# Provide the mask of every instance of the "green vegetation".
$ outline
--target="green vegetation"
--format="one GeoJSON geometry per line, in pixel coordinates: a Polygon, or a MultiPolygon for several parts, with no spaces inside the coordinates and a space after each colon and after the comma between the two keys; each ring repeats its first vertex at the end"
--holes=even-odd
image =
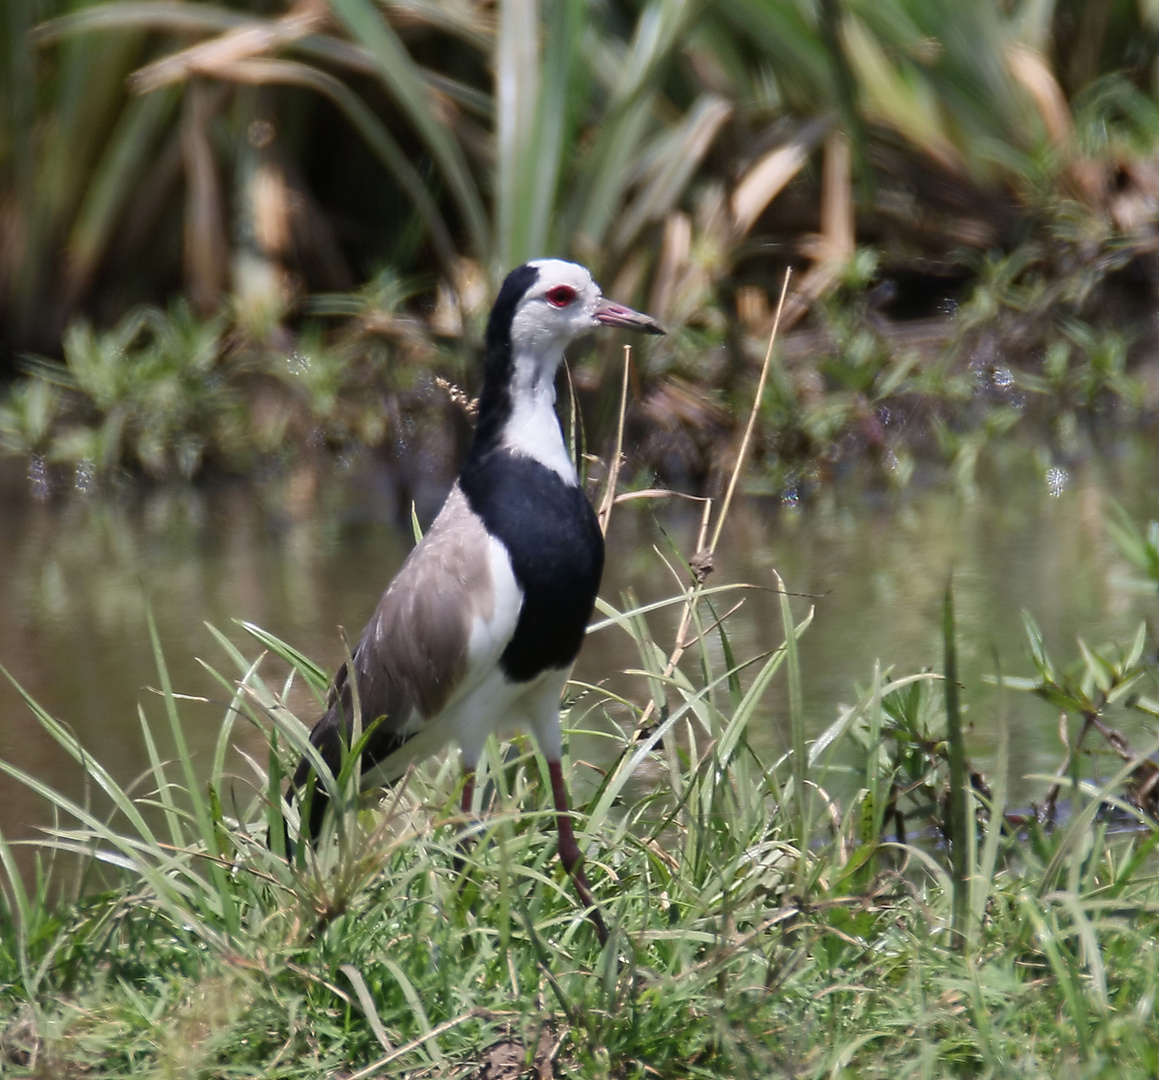
{"type": "MultiPolygon", "coordinates": [[[[38,842],[35,875],[21,879],[14,845],[0,841],[0,992],[4,1067],[8,1076],[494,1076],[505,1065],[557,1076],[1153,1076],[1159,1064],[1154,1011],[1159,964],[1154,765],[1110,726],[1123,711],[1159,716],[1159,669],[1144,626],[1125,650],[1086,648],[1069,671],[1055,666],[1028,616],[1034,678],[1003,682],[1047,698],[1070,722],[1069,754],[1038,817],[1010,813],[1004,795],[1010,760],[1003,720],[991,775],[984,777],[964,758],[957,694],[933,672],[894,678],[881,670],[818,739],[806,743],[796,643],[812,616],[795,617],[782,593],[781,645],[765,654],[736,658],[724,614],[745,591],[695,582],[662,606],[681,612],[680,650],[667,654],[648,625],[659,609],[602,607],[594,632],[628,635],[651,700],[644,709],[594,686],[572,685],[570,727],[595,730],[618,747],[607,770],[589,779],[580,820],[594,886],[613,935],[602,952],[555,858],[548,783],[537,755],[490,748],[482,774],[488,809],[471,821],[458,814],[454,757],[413,774],[392,792],[358,795],[355,753],[337,777],[324,774],[338,808],[321,846],[282,859],[282,789],[308,731],[286,704],[295,685],[323,694],[326,676],[288,645],[247,626],[264,653],[252,659],[217,634],[235,674],[218,676],[230,699],[210,768],[189,757],[181,711],[154,634],[162,724],[141,713],[152,768],[132,788],[121,787],[94,754],[30,700],[35,717],[88,776],[93,796],[79,805],[4,762],[0,767],[55,806],[57,824],[38,842]],[[790,745],[777,760],[758,760],[746,737],[769,686],[788,682],[790,745]],[[1082,741],[1094,730],[1122,761],[1093,781],[1082,741]],[[232,755],[229,746],[249,724],[262,731],[266,752],[232,755]]],[[[1155,590],[1155,524],[1145,535],[1124,519],[1116,532],[1155,590]]],[[[947,662],[953,664],[952,606],[947,600],[947,662]]]]}
{"type": "MultiPolygon", "coordinates": [[[[86,484],[125,472],[161,479],[274,467],[312,453],[379,452],[454,414],[435,374],[470,392],[486,299],[507,266],[542,252],[581,258],[614,296],[653,312],[672,332],[634,358],[637,396],[627,419],[627,476],[716,486],[751,458],[755,484],[791,497],[851,458],[903,486],[921,455],[937,455],[967,487],[988,442],[1029,419],[1041,423],[1044,463],[1080,449],[1085,433],[1152,413],[1159,34],[1153,5],[1094,0],[959,3],[906,0],[652,0],[595,5],[574,0],[285,3],[53,2],[0,8],[0,347],[17,374],[0,399],[0,450],[28,458],[39,484],[70,472],[86,484]],[[780,338],[743,440],[740,424],[787,266],[795,268],[780,338]]],[[[290,646],[248,626],[263,654],[247,656],[220,634],[227,706],[212,762],[195,761],[155,632],[158,703],[140,717],[151,768],[128,786],[34,701],[32,715],[89,780],[82,802],[1,761],[0,769],[48,801],[56,824],[30,846],[0,837],[0,1074],[18,1076],[498,1076],[525,1066],[556,1077],[1157,1076],[1155,989],[1159,975],[1156,747],[1132,747],[1120,720],[1159,717],[1159,661],[1145,625],[1122,646],[1086,644],[1068,667],[1051,658],[1029,614],[1030,678],[995,660],[1002,693],[1035,693],[1060,716],[1066,755],[1031,812],[1006,806],[1011,757],[1003,717],[991,767],[974,767],[963,715],[976,688],[957,685],[952,591],[945,597],[945,675],[876,671],[820,737],[807,741],[798,640],[811,619],[784,596],[767,652],[741,658],[727,615],[745,591],[695,580],[666,607],[681,614],[672,651],[657,643],[657,606],[603,605],[597,633],[627,635],[644,704],[593,685],[572,685],[569,724],[613,746],[603,771],[572,761],[590,875],[614,937],[601,951],[555,858],[546,776],[530,748],[491,749],[479,778],[489,802],[477,821],[459,815],[453,756],[372,797],[358,792],[357,753],[329,784],[336,813],[323,844],[283,858],[283,791],[325,688],[325,675],[290,646]],[[781,757],[761,760],[747,737],[771,686],[784,681],[788,737],[781,757]]],[[[571,382],[598,447],[616,415],[607,354],[577,359],[571,382]]],[[[1111,530],[1151,596],[1159,582],[1159,529],[1118,516],[1111,530]]]]}
{"type": "MultiPolygon", "coordinates": [[[[630,471],[672,482],[716,482],[728,473],[730,436],[764,343],[785,266],[795,267],[780,366],[769,386],[754,449],[766,485],[781,492],[819,481],[841,460],[866,456],[888,483],[905,484],[919,454],[950,462],[966,484],[988,439],[1037,416],[1052,452],[1073,454],[1092,421],[1119,424],[1153,410],[1151,348],[1158,123],[1155,15],[1148,6],[1108,0],[962,4],[880,0],[655,0],[594,5],[570,0],[507,0],[483,12],[446,0],[389,6],[360,0],[291,4],[61,1],[6,6],[0,21],[0,103],[11,137],[0,141],[0,347],[21,369],[0,411],[2,446],[52,468],[188,477],[207,468],[239,472],[323,446],[390,448],[417,403],[432,411],[427,371],[467,387],[488,297],[504,270],[532,254],[567,254],[589,264],[609,293],[654,313],[672,333],[640,354],[628,445],[630,471]],[[133,387],[115,395],[85,380],[82,353],[123,348],[111,380],[133,387]]],[[[597,443],[614,414],[602,356],[576,372],[597,443]]]]}
{"type": "Polygon", "coordinates": [[[230,343],[231,329],[222,317],[199,321],[181,301],[167,313],[151,308],[133,310],[107,332],[97,332],[85,322],[74,323],[65,334],[61,364],[38,358],[29,363],[29,378],[16,383],[0,409],[0,449],[98,478],[128,471],[156,479],[192,479],[208,468],[243,474],[266,462],[282,462],[313,449],[341,453],[382,444],[390,433],[389,422],[406,408],[424,405],[436,420],[439,413],[418,371],[436,349],[391,311],[404,297],[394,278],[382,278],[354,297],[318,299],[317,306],[335,305],[351,317],[341,333],[325,339],[319,330],[302,332],[289,352],[230,343]],[[369,337],[365,324],[372,316],[383,340],[369,337]],[[359,316],[373,302],[373,315],[359,316]],[[409,392],[405,407],[398,399],[409,392]]]}

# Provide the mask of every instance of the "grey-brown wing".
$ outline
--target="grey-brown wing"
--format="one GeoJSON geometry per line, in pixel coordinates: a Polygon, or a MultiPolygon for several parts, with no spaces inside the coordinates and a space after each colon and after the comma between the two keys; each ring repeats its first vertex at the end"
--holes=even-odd
{"type": "MultiPolygon", "coordinates": [[[[366,752],[367,764],[382,760],[405,742],[428,719],[438,715],[467,671],[471,628],[475,617],[490,619],[495,603],[487,533],[480,520],[472,513],[461,490],[455,485],[435,522],[405,562],[382,597],[352,656],[363,726],[378,722],[366,752]]],[[[344,664],[334,679],[327,711],[310,736],[334,768],[340,756],[339,733],[344,725],[349,734],[353,720],[353,702],[348,671],[344,664]]]]}

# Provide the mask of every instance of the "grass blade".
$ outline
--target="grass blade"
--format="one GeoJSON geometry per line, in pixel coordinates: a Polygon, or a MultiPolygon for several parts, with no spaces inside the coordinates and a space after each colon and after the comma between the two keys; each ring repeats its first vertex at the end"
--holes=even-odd
{"type": "Polygon", "coordinates": [[[944,685],[947,733],[950,755],[949,834],[953,872],[953,926],[956,943],[961,948],[965,946],[969,908],[969,893],[974,845],[974,822],[972,795],[968,781],[959,691],[952,581],[947,586],[944,599],[943,624],[945,667],[944,685]]]}
{"type": "MultiPolygon", "coordinates": [[[[194,818],[198,826],[201,841],[210,857],[220,855],[218,834],[206,800],[203,796],[192,758],[184,734],[151,608],[146,606],[146,617],[148,630],[160,681],[166,711],[179,762],[184,774],[194,818]]],[[[227,932],[231,937],[237,932],[239,916],[233,892],[230,888],[225,869],[212,857],[209,862],[209,872],[218,896],[227,932]]]]}

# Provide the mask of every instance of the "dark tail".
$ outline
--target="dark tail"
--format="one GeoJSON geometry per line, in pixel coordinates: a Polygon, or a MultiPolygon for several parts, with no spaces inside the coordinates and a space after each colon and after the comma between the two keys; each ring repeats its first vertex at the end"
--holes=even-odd
{"type": "MultiPolygon", "coordinates": [[[[322,781],[315,775],[307,796],[307,785],[314,772],[310,759],[304,755],[296,768],[286,792],[282,818],[285,844],[284,850],[288,858],[292,857],[294,845],[290,835],[289,820],[285,812],[296,799],[308,817],[300,826],[300,837],[308,839],[312,843],[316,841],[320,833],[326,810],[330,800],[322,781]]],[[[311,733],[310,741],[320,752],[323,760],[335,777],[341,769],[343,749],[339,732],[328,711],[319,721],[311,733]]]]}
{"type": "MultiPolygon", "coordinates": [[[[301,835],[313,844],[319,837],[330,798],[322,781],[315,775],[312,789],[306,788],[315,770],[309,758],[303,755],[294,773],[286,797],[288,803],[297,799],[305,812],[308,801],[308,818],[304,821],[301,835]]],[[[340,723],[339,710],[332,706],[311,731],[310,741],[319,751],[326,765],[335,777],[340,773],[349,734],[348,729],[340,723]]],[[[363,750],[361,764],[363,770],[368,770],[404,745],[412,736],[392,732],[383,737],[380,724],[385,718],[378,719],[363,750]]],[[[292,851],[288,822],[283,818],[286,835],[286,851],[288,856],[292,851]]]]}

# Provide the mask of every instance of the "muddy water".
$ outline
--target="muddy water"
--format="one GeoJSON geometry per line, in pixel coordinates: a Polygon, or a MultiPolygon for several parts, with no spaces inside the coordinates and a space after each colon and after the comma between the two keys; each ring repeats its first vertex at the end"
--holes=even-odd
{"type": "MultiPolygon", "coordinates": [[[[337,626],[356,634],[411,545],[409,525],[399,521],[400,496],[387,476],[365,465],[325,477],[306,473],[263,484],[63,496],[44,503],[34,500],[23,475],[8,469],[0,481],[0,663],[29,695],[72,728],[124,783],[148,766],[137,709],[164,725],[145,614],[151,608],[174,689],[209,701],[183,704],[187,734],[196,755],[208,764],[226,696],[199,658],[232,679],[237,673],[204,624],[220,628],[251,657],[260,651],[235,620],[257,622],[332,670],[344,654],[337,626]]],[[[954,573],[972,755],[984,767],[993,746],[995,694],[981,684],[997,653],[1007,673],[1030,674],[1019,612],[1031,609],[1058,659],[1073,659],[1079,632],[1091,643],[1129,639],[1140,619],[1158,614],[1153,596],[1139,592],[1104,526],[1111,498],[1142,518],[1159,516],[1158,452],[1137,440],[1046,478],[1030,452],[1011,447],[984,463],[976,492],[962,493],[943,478],[896,494],[839,482],[793,507],[754,496],[734,508],[718,553],[713,582],[742,581],[771,586],[774,566],[787,582],[798,617],[815,604],[815,622],[800,643],[806,708],[811,729],[821,731],[870,679],[875,660],[901,674],[941,665],[941,602],[947,576],[954,573]]],[[[615,510],[603,595],[616,604],[629,592],[643,602],[672,594],[674,580],[653,547],[692,551],[700,512],[694,503],[626,504],[615,510]]],[[[10,681],[0,682],[0,756],[76,798],[87,797],[78,770],[40,728],[10,681]]],[[[1019,695],[1006,695],[1017,776],[1054,769],[1059,756],[1056,719],[1045,705],[1019,695]]],[[[729,623],[737,657],[764,651],[781,641],[778,598],[770,592],[751,592],[729,623]]],[[[596,683],[639,663],[630,639],[614,628],[591,636],[575,674],[596,683]]],[[[0,827],[12,838],[49,819],[44,802],[10,779],[0,776],[0,827]]],[[[774,684],[751,739],[769,752],[787,744],[785,690],[774,684]]],[[[435,477],[418,492],[421,517],[437,508],[442,483],[435,477]]],[[[650,623],[660,645],[670,647],[675,617],[658,614],[650,623]]],[[[621,677],[616,684],[636,700],[646,700],[639,681],[621,677]]],[[[1012,777],[1018,797],[1032,798],[1038,785],[1012,777]]]]}

